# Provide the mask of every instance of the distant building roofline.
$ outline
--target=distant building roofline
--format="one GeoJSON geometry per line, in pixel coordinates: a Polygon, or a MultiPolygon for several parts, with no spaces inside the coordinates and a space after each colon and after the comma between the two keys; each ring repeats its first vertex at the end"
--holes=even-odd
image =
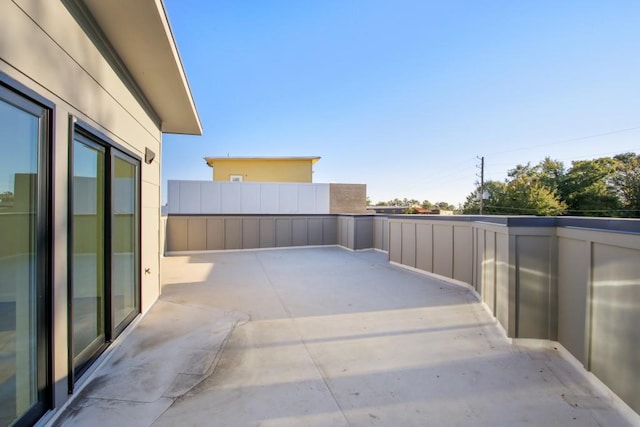
{"type": "Polygon", "coordinates": [[[222,161],[246,160],[265,161],[287,161],[306,160],[310,160],[314,164],[322,158],[319,156],[287,156],[283,157],[271,156],[248,156],[244,157],[242,156],[232,157],[227,156],[223,157],[204,157],[204,159],[209,166],[212,166],[212,163],[222,161]]]}

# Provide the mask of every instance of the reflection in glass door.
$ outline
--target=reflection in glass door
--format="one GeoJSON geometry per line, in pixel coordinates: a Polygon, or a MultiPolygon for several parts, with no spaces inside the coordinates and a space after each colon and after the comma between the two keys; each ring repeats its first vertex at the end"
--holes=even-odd
{"type": "Polygon", "coordinates": [[[139,273],[138,228],[138,162],[118,152],[112,156],[112,209],[111,228],[112,268],[111,272],[113,325],[116,332],[121,331],[139,311],[139,300],[138,291],[139,273]]]}
{"type": "Polygon", "coordinates": [[[73,223],[72,244],[72,273],[71,302],[73,335],[72,340],[73,364],[78,374],[86,365],[105,344],[105,330],[104,241],[105,226],[104,222],[105,178],[105,156],[104,149],[76,133],[73,146],[72,219],[73,223]]]}
{"type": "Polygon", "coordinates": [[[72,202],[70,224],[71,281],[69,289],[70,301],[71,346],[69,356],[72,366],[69,387],[73,392],[74,382],[95,360],[113,339],[117,337],[139,312],[140,261],[139,228],[139,169],[140,161],[124,153],[83,125],[75,125],[71,163],[72,202]]]}
{"type": "Polygon", "coordinates": [[[48,334],[45,325],[48,277],[46,262],[48,250],[47,241],[47,223],[46,156],[44,152],[46,145],[48,111],[20,96],[0,86],[0,242],[0,344],[0,426],[9,425],[19,420],[25,423],[32,423],[44,412],[47,398],[44,393],[47,383],[48,334]]]}

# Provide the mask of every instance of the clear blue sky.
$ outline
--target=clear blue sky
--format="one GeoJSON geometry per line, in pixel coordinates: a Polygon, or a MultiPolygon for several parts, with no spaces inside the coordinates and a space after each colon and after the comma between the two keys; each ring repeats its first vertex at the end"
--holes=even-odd
{"type": "Polygon", "coordinates": [[[477,156],[485,156],[485,179],[504,180],[507,171],[520,163],[536,163],[547,156],[566,162],[640,150],[640,1],[536,0],[473,1],[387,0],[164,0],[204,129],[203,137],[165,135],[163,147],[163,183],[168,179],[211,179],[211,170],[201,158],[208,156],[322,156],[314,168],[314,182],[366,183],[369,196],[374,202],[398,197],[460,204],[475,187],[477,156]]]}

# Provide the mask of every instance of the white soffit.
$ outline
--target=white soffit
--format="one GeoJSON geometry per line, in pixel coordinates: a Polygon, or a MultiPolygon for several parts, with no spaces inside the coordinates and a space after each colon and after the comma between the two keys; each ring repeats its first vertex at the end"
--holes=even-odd
{"type": "Polygon", "coordinates": [[[160,118],[162,132],[201,135],[202,127],[164,7],[162,0],[83,0],[92,15],[160,118]]]}

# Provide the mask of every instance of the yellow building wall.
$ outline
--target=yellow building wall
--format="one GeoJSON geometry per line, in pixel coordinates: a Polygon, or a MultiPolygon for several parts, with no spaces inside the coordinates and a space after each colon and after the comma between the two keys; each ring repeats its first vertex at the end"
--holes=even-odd
{"type": "Polygon", "coordinates": [[[230,159],[228,160],[216,160],[210,163],[213,165],[213,181],[230,181],[230,175],[243,175],[243,182],[287,182],[308,183],[312,182],[312,159],[230,159]]]}

